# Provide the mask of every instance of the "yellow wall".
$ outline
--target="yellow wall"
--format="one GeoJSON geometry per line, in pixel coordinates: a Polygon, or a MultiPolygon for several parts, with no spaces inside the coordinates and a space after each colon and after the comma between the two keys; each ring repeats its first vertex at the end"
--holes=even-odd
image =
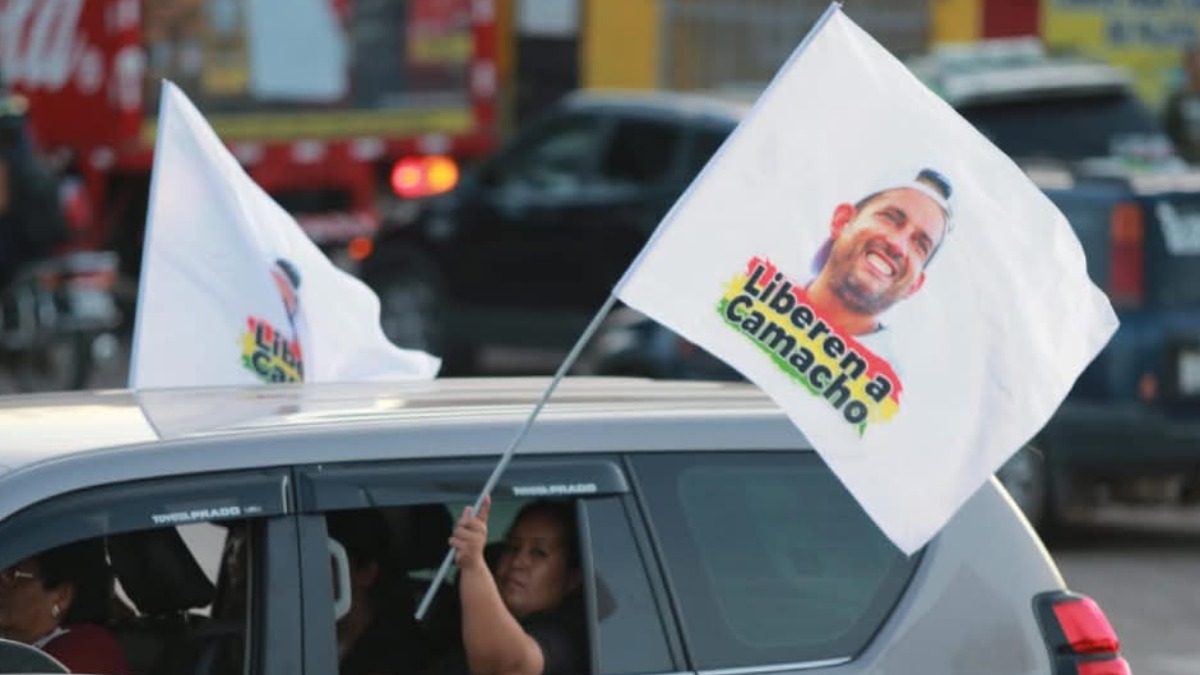
{"type": "Polygon", "coordinates": [[[930,40],[931,44],[972,41],[977,40],[982,32],[982,0],[930,0],[931,18],[931,31],[930,40]]]}
{"type": "Polygon", "coordinates": [[[659,22],[658,0],[583,0],[584,10],[581,40],[581,85],[585,88],[627,88],[642,89],[655,88],[658,83],[658,40],[659,22]]]}

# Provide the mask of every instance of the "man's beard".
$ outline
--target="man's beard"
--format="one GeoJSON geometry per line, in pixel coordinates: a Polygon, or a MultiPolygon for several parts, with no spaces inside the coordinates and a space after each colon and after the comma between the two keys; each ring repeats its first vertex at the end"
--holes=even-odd
{"type": "MultiPolygon", "coordinates": [[[[901,299],[903,291],[893,284],[883,289],[876,290],[855,278],[855,262],[867,254],[867,247],[864,246],[850,254],[842,261],[830,261],[831,264],[840,263],[836,266],[847,268],[847,272],[833,276],[831,288],[835,295],[848,309],[858,314],[873,315],[884,312],[901,299]]],[[[903,261],[892,260],[900,274],[903,270],[903,261]]],[[[882,251],[874,251],[878,255],[889,255],[882,251]]]]}

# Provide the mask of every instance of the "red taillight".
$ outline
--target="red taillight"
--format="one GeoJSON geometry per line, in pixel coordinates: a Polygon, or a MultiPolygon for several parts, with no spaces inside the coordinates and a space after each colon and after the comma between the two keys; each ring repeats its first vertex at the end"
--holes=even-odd
{"type": "Polygon", "coordinates": [[[347,246],[347,252],[349,257],[356,262],[360,262],[368,257],[372,254],[374,246],[372,239],[364,236],[360,236],[352,239],[347,246]]]}
{"type": "Polygon", "coordinates": [[[1078,663],[1077,675],[1132,675],[1131,669],[1127,661],[1123,658],[1117,657],[1118,658],[1078,663]]]}
{"type": "Polygon", "coordinates": [[[1060,601],[1053,604],[1053,611],[1064,634],[1069,648],[1073,653],[1082,654],[1115,653],[1120,649],[1119,639],[1100,607],[1091,598],[1080,597],[1076,599],[1060,601]]]}
{"type": "Polygon", "coordinates": [[[1130,675],[1129,665],[1119,654],[1120,642],[1116,633],[1099,605],[1089,597],[1064,591],[1056,591],[1038,596],[1035,600],[1037,615],[1050,653],[1055,675],[1130,675]]]}
{"type": "Polygon", "coordinates": [[[459,178],[458,164],[451,158],[444,156],[427,156],[423,157],[408,157],[398,160],[393,167],[390,178],[391,185],[395,193],[402,198],[411,199],[427,197],[449,191],[457,185],[459,178]]]}
{"type": "Polygon", "coordinates": [[[1144,283],[1144,227],[1142,209],[1137,203],[1127,202],[1116,205],[1111,214],[1110,229],[1110,247],[1109,294],[1115,304],[1124,305],[1138,305],[1143,301],[1144,283]]]}

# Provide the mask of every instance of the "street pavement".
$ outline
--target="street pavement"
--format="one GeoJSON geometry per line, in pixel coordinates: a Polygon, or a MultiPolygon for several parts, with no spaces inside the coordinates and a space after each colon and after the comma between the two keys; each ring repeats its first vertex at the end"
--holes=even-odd
{"type": "Polygon", "coordinates": [[[1105,611],[1122,642],[1122,649],[1135,675],[1195,675],[1200,672],[1200,508],[1160,508],[1140,509],[1109,507],[1098,513],[1095,525],[1073,530],[1069,535],[1050,541],[1048,546],[1070,589],[1093,597],[1105,611]]]}

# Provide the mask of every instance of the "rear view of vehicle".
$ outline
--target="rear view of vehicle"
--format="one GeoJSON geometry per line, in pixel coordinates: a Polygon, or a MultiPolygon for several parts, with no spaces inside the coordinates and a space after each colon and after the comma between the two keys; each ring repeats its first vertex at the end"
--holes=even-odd
{"type": "Polygon", "coordinates": [[[1136,98],[1128,74],[1112,66],[1069,55],[1047,54],[1035,43],[1019,39],[945,50],[913,61],[912,69],[1027,172],[1064,213],[1081,241],[1092,280],[1109,294],[1122,325],[1105,349],[1080,377],[1071,394],[1034,443],[1045,457],[1044,466],[1032,467],[1030,489],[1045,493],[1032,500],[1046,507],[1030,514],[1032,519],[1065,517],[1105,497],[1128,502],[1164,502],[1195,493],[1200,457],[1200,279],[1200,171],[1180,161],[1154,115],[1136,98]]]}

